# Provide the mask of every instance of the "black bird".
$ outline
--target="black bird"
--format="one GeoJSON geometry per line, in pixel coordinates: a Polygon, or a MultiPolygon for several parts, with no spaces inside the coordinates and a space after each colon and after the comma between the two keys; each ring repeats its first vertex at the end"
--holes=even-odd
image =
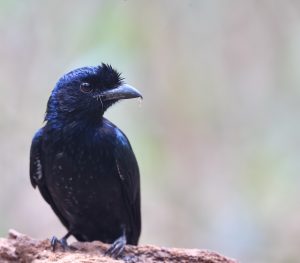
{"type": "Polygon", "coordinates": [[[32,141],[30,156],[30,178],[33,188],[37,186],[41,194],[67,229],[67,234],[60,240],[53,237],[52,242],[53,250],[58,242],[67,247],[67,238],[72,234],[78,241],[90,241],[99,240],[103,242],[112,244],[106,254],[116,257],[121,254],[126,244],[137,245],[141,229],[140,196],[140,182],[138,165],[129,141],[123,132],[111,122],[103,117],[104,112],[112,105],[121,99],[142,98],[141,94],[135,89],[129,85],[125,84],[120,74],[109,65],[103,63],[99,66],[78,68],[68,73],[59,79],[48,101],[44,127],[37,131],[32,141]]]}

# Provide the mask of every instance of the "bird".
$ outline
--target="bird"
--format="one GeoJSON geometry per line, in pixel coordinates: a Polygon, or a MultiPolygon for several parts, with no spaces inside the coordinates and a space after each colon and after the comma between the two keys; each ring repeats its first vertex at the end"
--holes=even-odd
{"type": "Polygon", "coordinates": [[[114,257],[119,257],[123,252],[126,244],[137,245],[141,231],[141,213],[140,176],[138,164],[129,140],[119,128],[103,116],[107,109],[121,100],[135,98],[143,99],[141,93],[130,85],[125,83],[121,74],[109,64],[101,63],[100,65],[77,68],[62,76],[56,84],[49,98],[44,119],[44,126],[37,131],[32,140],[30,151],[30,180],[33,187],[38,189],[44,200],[48,203],[67,231],[66,235],[59,239],[53,236],[51,243],[53,251],[59,243],[64,249],[68,247],[67,239],[72,235],[79,241],[90,241],[99,240],[110,245],[105,254],[114,257]]]}

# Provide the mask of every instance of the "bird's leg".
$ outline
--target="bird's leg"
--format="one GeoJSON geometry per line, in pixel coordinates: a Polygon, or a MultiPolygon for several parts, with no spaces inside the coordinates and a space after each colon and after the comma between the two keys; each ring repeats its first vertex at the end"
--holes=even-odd
{"type": "Polygon", "coordinates": [[[125,226],[122,226],[122,232],[123,232],[121,237],[120,237],[116,240],[114,242],[108,249],[105,253],[105,255],[107,255],[111,257],[116,258],[120,256],[124,250],[125,246],[127,242],[126,235],[126,231],[125,226]]]}
{"type": "Polygon", "coordinates": [[[59,243],[63,249],[64,250],[66,250],[68,248],[67,239],[71,234],[70,230],[67,234],[60,239],[56,238],[58,237],[53,236],[51,240],[51,246],[53,251],[55,251],[57,244],[59,243]]]}

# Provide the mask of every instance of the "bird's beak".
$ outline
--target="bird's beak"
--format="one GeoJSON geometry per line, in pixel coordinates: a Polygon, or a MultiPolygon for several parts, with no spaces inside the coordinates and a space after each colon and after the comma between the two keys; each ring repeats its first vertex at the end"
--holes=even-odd
{"type": "Polygon", "coordinates": [[[136,98],[143,98],[139,91],[137,90],[133,87],[127,84],[123,84],[113,89],[103,91],[100,95],[101,97],[104,101],[113,100],[127,99],[136,98]]]}

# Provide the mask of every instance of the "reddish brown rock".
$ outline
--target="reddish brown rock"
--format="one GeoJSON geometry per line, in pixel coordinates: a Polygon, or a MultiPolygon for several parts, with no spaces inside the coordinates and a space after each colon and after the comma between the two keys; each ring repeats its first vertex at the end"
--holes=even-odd
{"type": "MultiPolygon", "coordinates": [[[[63,251],[59,248],[54,252],[52,252],[49,240],[36,240],[10,229],[8,238],[0,238],[0,262],[7,263],[27,263],[32,262],[36,263],[57,262],[63,263],[76,262],[91,263],[100,262],[124,262],[124,260],[117,260],[103,255],[103,252],[107,249],[108,245],[102,243],[97,241],[93,242],[77,242],[73,243],[68,251],[63,251]]],[[[211,263],[236,263],[237,261],[223,256],[215,252],[206,250],[174,248],[168,248],[146,245],[142,245],[137,247],[133,246],[126,246],[125,255],[125,262],[131,263],[140,262],[178,262],[183,263],[188,262],[211,263]]]]}

